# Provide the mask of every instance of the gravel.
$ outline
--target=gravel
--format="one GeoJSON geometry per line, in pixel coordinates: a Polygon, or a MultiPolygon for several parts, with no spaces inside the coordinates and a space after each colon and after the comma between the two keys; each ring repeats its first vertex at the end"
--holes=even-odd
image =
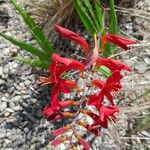
{"type": "MultiPolygon", "coordinates": [[[[50,123],[42,116],[41,109],[47,105],[47,100],[49,100],[44,97],[49,97],[49,93],[43,91],[48,91],[47,89],[43,89],[39,92],[39,87],[37,87],[35,83],[37,78],[34,72],[38,72],[34,70],[30,66],[21,64],[21,63],[15,60],[15,56],[17,55],[30,57],[29,54],[21,50],[15,46],[6,41],[0,37],[0,64],[1,62],[0,71],[0,150],[33,150],[40,149],[47,150],[47,144],[48,146],[51,138],[50,134],[53,128],[53,124],[50,123]],[[42,95],[36,95],[39,93],[43,93],[42,95]],[[38,127],[41,126],[42,128],[38,127]]],[[[16,36],[18,38],[31,42],[31,38],[29,33],[25,25],[18,15],[16,15],[13,9],[8,4],[4,4],[0,6],[0,10],[2,9],[10,19],[7,21],[7,25],[1,22],[4,20],[0,20],[0,31],[5,31],[7,34],[16,36]]]]}
{"type": "MultiPolygon", "coordinates": [[[[49,97],[48,88],[39,88],[35,83],[37,78],[38,70],[35,70],[27,65],[24,65],[16,61],[14,58],[17,55],[30,57],[29,54],[17,48],[0,37],[0,64],[1,62],[0,71],[0,150],[38,150],[36,149],[44,150],[51,149],[49,143],[52,139],[51,134],[54,129],[54,124],[48,122],[42,115],[41,111],[47,104],[49,97]]],[[[0,17],[0,31],[5,31],[10,35],[14,35],[18,38],[22,39],[30,43],[34,43],[35,41],[30,39],[31,37],[25,25],[18,15],[16,15],[13,9],[7,4],[3,4],[0,9],[6,17],[0,17]]],[[[137,54],[135,58],[135,53],[130,52],[130,54],[121,56],[123,60],[127,62],[131,66],[132,66],[135,73],[140,74],[140,81],[150,80],[150,67],[149,69],[150,61],[150,55],[140,55],[142,50],[137,50],[136,52],[137,54]]],[[[110,136],[102,139],[103,135],[107,135],[111,132],[107,131],[104,131],[102,137],[98,137],[92,144],[94,149],[106,149],[106,147],[109,149],[118,150],[125,147],[121,144],[120,140],[116,142],[116,137],[113,135],[108,135],[110,136]]],[[[147,35],[143,35],[136,25],[136,30],[132,19],[130,18],[124,26],[121,26],[121,29],[129,35],[134,36],[134,38],[143,39],[147,42],[149,38],[147,35]]],[[[128,129],[126,120],[121,120],[119,124],[123,124],[122,126],[118,124],[116,130],[120,129],[119,136],[126,136],[125,134],[128,129]]],[[[141,137],[145,136],[150,137],[148,132],[142,132],[141,137]]],[[[148,47],[148,49],[143,50],[146,54],[150,52],[148,47]]],[[[132,87],[128,84],[126,87],[128,91],[132,87]]],[[[138,88],[139,79],[134,85],[138,88]]],[[[135,145],[140,145],[141,139],[139,143],[136,140],[135,145]]],[[[141,145],[140,149],[143,150],[143,146],[141,145]]],[[[135,18],[135,22],[139,22],[135,18]]],[[[137,79],[135,77],[135,82],[137,79]]]]}

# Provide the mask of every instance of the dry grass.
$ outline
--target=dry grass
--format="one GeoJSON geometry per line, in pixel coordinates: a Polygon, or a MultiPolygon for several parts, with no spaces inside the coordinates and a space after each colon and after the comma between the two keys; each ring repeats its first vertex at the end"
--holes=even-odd
{"type": "Polygon", "coordinates": [[[27,4],[28,3],[32,9],[30,11],[35,19],[43,26],[43,29],[47,37],[48,36],[49,36],[53,28],[53,24],[56,23],[60,24],[64,23],[67,24],[69,23],[71,18],[73,14],[72,0],[37,0],[28,0],[27,4]]]}

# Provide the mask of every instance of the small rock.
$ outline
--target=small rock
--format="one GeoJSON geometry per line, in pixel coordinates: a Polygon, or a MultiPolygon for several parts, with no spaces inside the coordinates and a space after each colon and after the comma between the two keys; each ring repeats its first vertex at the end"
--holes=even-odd
{"type": "Polygon", "coordinates": [[[10,108],[6,108],[6,112],[13,113],[14,111],[14,110],[10,108]]]}
{"type": "Polygon", "coordinates": [[[2,139],[6,137],[7,135],[5,130],[1,130],[3,131],[0,131],[0,139],[2,139]]]}
{"type": "Polygon", "coordinates": [[[4,139],[4,141],[6,144],[6,145],[11,143],[12,141],[8,139],[4,139]]]}
{"type": "Polygon", "coordinates": [[[4,111],[7,107],[7,103],[5,102],[1,102],[0,107],[0,112],[4,111]]]}
{"type": "Polygon", "coordinates": [[[9,112],[8,112],[4,113],[5,118],[6,117],[8,117],[12,114],[9,112]]]}
{"type": "Polygon", "coordinates": [[[135,64],[135,68],[138,72],[139,73],[144,73],[147,69],[147,65],[143,62],[139,62],[141,63],[135,64]]]}
{"type": "Polygon", "coordinates": [[[144,60],[147,65],[150,65],[150,58],[146,57],[145,56],[144,60]]]}
{"type": "Polygon", "coordinates": [[[0,76],[4,75],[3,74],[3,69],[4,68],[0,67],[0,76]]]}
{"type": "Polygon", "coordinates": [[[0,44],[0,49],[6,48],[8,46],[5,44],[0,44]]]}

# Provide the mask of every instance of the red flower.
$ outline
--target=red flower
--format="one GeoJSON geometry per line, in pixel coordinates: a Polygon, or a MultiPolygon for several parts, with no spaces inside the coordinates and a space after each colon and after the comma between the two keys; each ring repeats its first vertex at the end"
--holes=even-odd
{"type": "Polygon", "coordinates": [[[46,106],[48,107],[44,108],[43,113],[44,116],[49,117],[54,114],[57,113],[62,109],[68,106],[74,105],[78,105],[79,103],[72,100],[69,100],[65,101],[59,102],[56,104],[54,106],[52,102],[51,106],[46,106]]]}
{"type": "Polygon", "coordinates": [[[54,26],[55,29],[60,35],[61,36],[65,38],[73,41],[81,45],[81,46],[84,50],[86,55],[88,54],[89,48],[87,43],[84,38],[83,38],[77,34],[71,31],[56,24],[54,26]]]}
{"type": "Polygon", "coordinates": [[[73,127],[69,126],[65,126],[67,127],[63,127],[58,129],[53,132],[53,136],[57,136],[67,131],[73,127]]]}
{"type": "Polygon", "coordinates": [[[87,141],[85,140],[80,136],[76,134],[75,135],[75,136],[83,147],[84,147],[85,150],[89,150],[90,148],[90,147],[87,141]]]}
{"type": "Polygon", "coordinates": [[[95,67],[97,68],[97,67],[101,66],[105,66],[111,70],[113,72],[117,70],[121,71],[122,70],[132,71],[131,70],[131,68],[125,64],[117,60],[116,60],[109,58],[97,58],[95,67]]]}
{"type": "MultiPolygon", "coordinates": [[[[39,84],[43,84],[42,85],[53,83],[54,85],[53,89],[52,90],[52,99],[57,95],[59,91],[63,92],[64,93],[69,93],[71,88],[76,88],[78,89],[77,85],[74,81],[62,79],[61,74],[62,76],[62,73],[71,69],[74,69],[82,71],[84,70],[84,65],[81,63],[75,60],[71,59],[64,58],[59,56],[60,55],[54,54],[52,56],[53,61],[54,60],[49,67],[49,72],[50,70],[51,76],[49,77],[40,77],[39,80],[39,84]]],[[[54,99],[56,100],[55,97],[54,99]]]]}
{"type": "Polygon", "coordinates": [[[97,136],[101,135],[100,134],[99,130],[84,122],[79,121],[78,123],[85,128],[90,132],[96,135],[97,136]]]}
{"type": "Polygon", "coordinates": [[[70,112],[58,112],[53,114],[46,119],[49,121],[53,121],[61,119],[67,117],[74,117],[75,114],[74,114],[70,112]]]}
{"type": "Polygon", "coordinates": [[[56,139],[52,142],[51,143],[52,146],[56,146],[62,143],[63,142],[68,140],[68,138],[66,137],[61,137],[56,139]]]}
{"type": "Polygon", "coordinates": [[[103,102],[103,97],[98,96],[100,95],[93,94],[95,95],[91,95],[88,99],[88,105],[97,106],[101,105],[102,100],[103,102]]]}
{"type": "Polygon", "coordinates": [[[82,63],[76,60],[72,59],[65,58],[61,57],[57,54],[53,54],[52,57],[53,60],[59,63],[64,64],[62,65],[61,66],[61,67],[63,71],[63,72],[68,70],[73,69],[83,71],[85,67],[82,63]]]}
{"type": "Polygon", "coordinates": [[[96,126],[100,125],[105,128],[108,128],[108,120],[110,120],[110,119],[115,122],[116,118],[114,114],[117,112],[119,112],[119,109],[118,108],[113,106],[114,107],[106,106],[101,106],[98,111],[99,111],[99,116],[100,116],[98,120],[93,124],[92,125],[93,127],[96,126]]]}
{"type": "Polygon", "coordinates": [[[136,41],[130,40],[117,35],[109,34],[104,34],[106,35],[102,36],[101,41],[102,43],[101,48],[103,49],[105,44],[108,42],[110,42],[126,50],[129,49],[128,45],[134,44],[138,43],[136,41]]]}
{"type": "Polygon", "coordinates": [[[93,80],[92,83],[94,85],[101,89],[100,94],[99,92],[98,96],[95,96],[95,95],[90,98],[88,103],[90,104],[88,105],[96,105],[94,106],[99,105],[97,106],[101,105],[102,101],[103,103],[104,97],[105,95],[113,106],[114,105],[113,98],[111,94],[111,92],[115,92],[119,91],[120,88],[121,90],[122,85],[121,87],[120,81],[122,78],[122,76],[119,71],[115,71],[106,81],[106,83],[100,80],[93,80]],[[99,99],[96,98],[100,97],[99,98],[99,99]]]}

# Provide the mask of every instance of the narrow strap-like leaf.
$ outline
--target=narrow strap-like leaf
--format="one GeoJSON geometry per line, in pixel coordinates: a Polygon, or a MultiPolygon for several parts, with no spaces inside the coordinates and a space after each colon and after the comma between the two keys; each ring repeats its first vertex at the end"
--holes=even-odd
{"type": "Polygon", "coordinates": [[[100,29],[97,18],[91,4],[89,1],[90,0],[84,0],[84,2],[86,6],[87,7],[89,12],[90,12],[91,15],[96,28],[97,28],[98,31],[101,31],[98,29],[100,29]]]}
{"type": "Polygon", "coordinates": [[[110,5],[110,13],[109,18],[110,16],[111,31],[112,34],[116,34],[118,30],[117,19],[116,12],[115,11],[114,0],[111,0],[109,1],[110,5]]]}
{"type": "Polygon", "coordinates": [[[40,68],[43,69],[48,69],[48,64],[44,63],[39,60],[33,60],[21,57],[16,57],[16,61],[17,60],[25,64],[28,64],[34,67],[40,68]]]}
{"type": "Polygon", "coordinates": [[[99,23],[99,28],[100,26],[99,30],[101,30],[103,27],[103,12],[101,6],[100,0],[95,0],[95,7],[96,11],[97,19],[99,23]]]}
{"type": "Polygon", "coordinates": [[[35,47],[34,47],[31,45],[26,43],[11,36],[5,34],[1,32],[0,31],[0,36],[4,37],[6,39],[15,45],[18,46],[23,49],[27,51],[28,52],[29,52],[34,55],[40,57],[38,58],[44,61],[50,62],[50,56],[47,55],[35,47]]]}
{"type": "Polygon", "coordinates": [[[108,77],[111,75],[111,71],[105,67],[103,66],[102,66],[97,69],[97,70],[103,74],[103,76],[107,78],[108,77]]]}
{"type": "Polygon", "coordinates": [[[40,45],[44,51],[50,55],[54,52],[54,50],[50,42],[47,40],[42,31],[39,27],[29,15],[17,4],[16,0],[10,0],[11,3],[15,6],[16,10],[18,10],[20,15],[22,16],[25,22],[28,26],[29,27],[31,32],[33,36],[37,41],[40,45]]]}
{"type": "Polygon", "coordinates": [[[95,35],[93,34],[98,32],[95,26],[87,13],[85,8],[83,6],[80,0],[74,0],[73,3],[74,1],[74,5],[77,12],[82,22],[87,30],[91,36],[93,36],[95,35]]]}

